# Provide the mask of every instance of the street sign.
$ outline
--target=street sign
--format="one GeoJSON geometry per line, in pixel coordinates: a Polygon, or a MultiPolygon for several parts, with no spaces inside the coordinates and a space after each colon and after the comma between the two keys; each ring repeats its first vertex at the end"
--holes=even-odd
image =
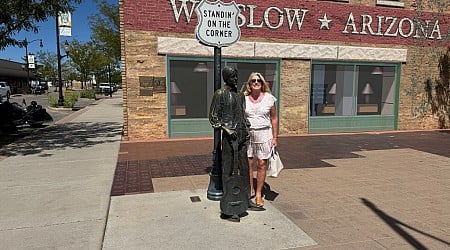
{"type": "Polygon", "coordinates": [[[62,36],[72,36],[71,33],[72,26],[71,21],[72,23],[71,17],[71,13],[69,12],[59,12],[58,15],[58,21],[59,35],[62,36]]]}
{"type": "Polygon", "coordinates": [[[206,0],[203,0],[196,9],[198,19],[198,23],[195,30],[197,41],[208,46],[223,47],[229,46],[236,42],[240,39],[240,29],[238,25],[238,16],[240,11],[237,5],[234,1],[226,3],[224,3],[219,0],[215,2],[210,2],[206,0]]]}
{"type": "Polygon", "coordinates": [[[35,55],[33,54],[29,54],[27,55],[28,67],[30,69],[34,69],[35,67],[35,55]]]}

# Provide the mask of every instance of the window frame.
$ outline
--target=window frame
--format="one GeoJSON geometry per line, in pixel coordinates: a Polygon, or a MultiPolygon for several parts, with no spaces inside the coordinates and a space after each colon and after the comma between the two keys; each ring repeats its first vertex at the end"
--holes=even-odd
{"type": "Polygon", "coordinates": [[[365,126],[367,126],[368,130],[386,130],[390,129],[396,130],[398,121],[399,92],[400,86],[401,63],[381,62],[341,61],[311,61],[310,84],[310,97],[308,105],[308,132],[312,133],[317,132],[336,132],[359,131],[363,131],[365,126]],[[353,110],[351,115],[347,115],[337,116],[333,115],[329,116],[312,115],[312,111],[313,99],[312,100],[314,65],[338,65],[351,66],[353,69],[353,80],[352,84],[353,88],[352,101],[353,109],[357,109],[358,101],[358,92],[354,90],[358,88],[357,74],[360,72],[356,70],[358,66],[383,67],[394,67],[394,76],[393,97],[394,101],[392,114],[358,114],[357,110],[353,110]],[[379,125],[370,123],[376,123],[376,119],[383,120],[379,125]],[[390,124],[383,127],[382,122],[390,124]]]}
{"type": "MultiPolygon", "coordinates": [[[[168,138],[175,138],[181,136],[175,135],[174,137],[174,131],[173,127],[175,122],[193,122],[198,121],[202,122],[209,119],[208,117],[204,118],[194,118],[182,119],[172,118],[171,111],[171,95],[170,91],[171,75],[171,61],[181,61],[204,62],[214,62],[214,58],[208,57],[197,57],[175,56],[166,56],[166,89],[168,90],[166,94],[167,96],[167,113],[166,111],[167,119],[167,134],[168,138]]],[[[280,103],[279,99],[281,90],[280,89],[281,86],[280,81],[280,66],[281,64],[279,59],[253,59],[231,58],[222,58],[222,65],[221,69],[231,63],[245,63],[268,64],[274,64],[276,73],[275,80],[276,78],[276,86],[275,91],[273,94],[277,99],[276,105],[277,109],[277,116],[279,116],[279,111],[280,103]]],[[[207,94],[212,96],[215,93],[212,92],[207,94]]],[[[211,128],[211,137],[214,131],[211,128]]],[[[192,135],[195,136],[205,136],[203,135],[192,135]]],[[[208,120],[208,125],[210,126],[208,120]]]]}

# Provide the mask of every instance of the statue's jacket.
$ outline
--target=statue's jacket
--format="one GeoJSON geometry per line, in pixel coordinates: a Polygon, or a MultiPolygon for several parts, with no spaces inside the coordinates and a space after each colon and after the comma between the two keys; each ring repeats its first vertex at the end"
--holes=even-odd
{"type": "Polygon", "coordinates": [[[238,92],[236,88],[225,85],[220,89],[216,91],[214,95],[212,100],[210,109],[209,118],[211,125],[215,128],[219,128],[223,129],[226,133],[230,134],[234,131],[236,131],[239,144],[246,143],[248,138],[248,129],[250,124],[246,118],[245,113],[245,100],[244,95],[240,92],[238,92]]]}

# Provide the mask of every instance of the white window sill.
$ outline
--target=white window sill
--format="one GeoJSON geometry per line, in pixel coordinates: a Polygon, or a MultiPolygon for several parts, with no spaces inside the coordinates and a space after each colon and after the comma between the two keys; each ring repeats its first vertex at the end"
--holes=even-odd
{"type": "Polygon", "coordinates": [[[377,6],[384,6],[395,7],[404,8],[404,3],[399,1],[380,0],[377,0],[376,3],[377,6]]]}

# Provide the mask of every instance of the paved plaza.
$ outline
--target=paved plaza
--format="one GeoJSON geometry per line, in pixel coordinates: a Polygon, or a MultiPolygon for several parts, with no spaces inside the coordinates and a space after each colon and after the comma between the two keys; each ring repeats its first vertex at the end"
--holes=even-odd
{"type": "Polygon", "coordinates": [[[266,211],[251,211],[237,223],[221,220],[219,216],[219,203],[205,199],[212,157],[213,140],[209,138],[131,142],[122,141],[122,97],[118,91],[113,97],[100,100],[41,130],[42,134],[30,134],[0,148],[0,227],[1,249],[255,249],[450,249],[450,131],[422,131],[293,136],[280,136],[279,151],[285,167],[278,178],[268,178],[265,185],[266,211]]]}

